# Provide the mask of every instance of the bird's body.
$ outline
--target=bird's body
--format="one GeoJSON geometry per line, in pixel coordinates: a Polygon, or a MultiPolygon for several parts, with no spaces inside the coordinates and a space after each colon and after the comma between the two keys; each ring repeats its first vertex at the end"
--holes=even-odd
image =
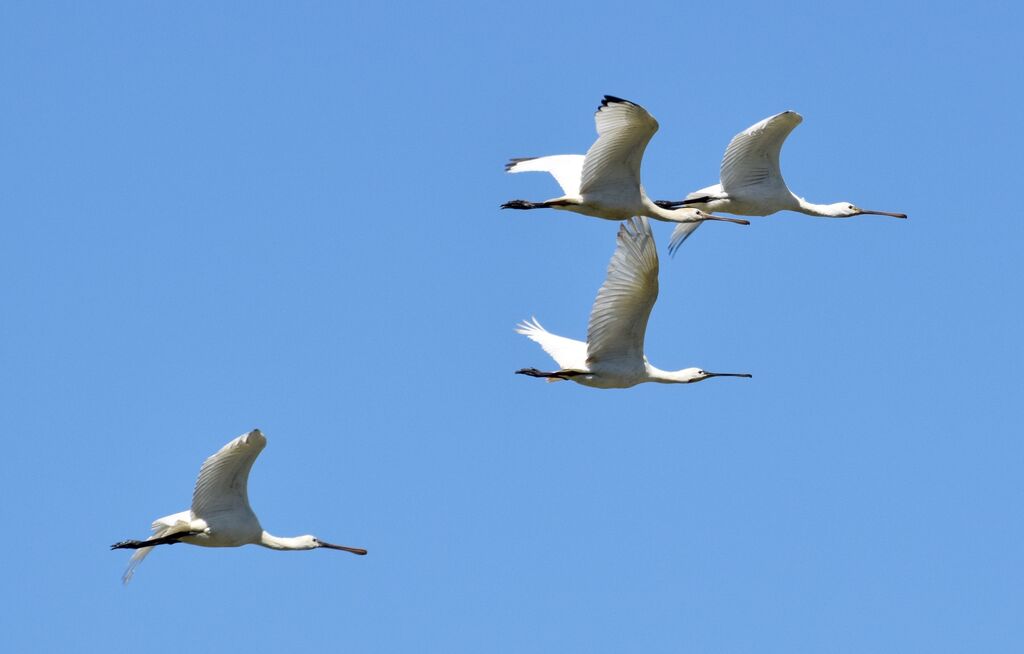
{"type": "Polygon", "coordinates": [[[668,222],[698,223],[708,219],[745,224],[749,221],[712,216],[701,210],[692,208],[668,209],[659,206],[647,197],[640,180],[641,163],[646,146],[658,128],[658,122],[642,107],[629,101],[606,95],[595,115],[598,138],[585,155],[559,155],[511,160],[506,166],[508,173],[549,172],[564,190],[562,196],[539,203],[512,199],[501,208],[517,209],[553,208],[609,220],[619,221],[642,215],[668,222]]]}
{"type": "Polygon", "coordinates": [[[590,315],[587,342],[571,339],[553,334],[544,329],[535,318],[518,325],[517,331],[538,343],[558,363],[560,370],[553,372],[542,372],[533,368],[518,370],[519,374],[543,378],[550,381],[571,380],[586,386],[601,388],[627,388],[643,382],[674,383],[690,383],[716,376],[751,376],[747,374],[711,373],[695,368],[672,371],[661,370],[651,365],[644,354],[644,341],[648,319],[658,295],[658,256],[647,218],[634,218],[622,223],[617,238],[617,247],[609,265],[606,280],[599,291],[590,315]]]}
{"type": "MultiPolygon", "coordinates": [[[[658,201],[658,205],[668,209],[688,206],[710,212],[721,212],[747,216],[767,216],[779,211],[788,210],[815,216],[840,218],[864,214],[879,214],[906,219],[905,214],[863,210],[848,202],[816,205],[794,194],[788,188],[780,170],[780,153],[786,138],[803,119],[797,112],[787,111],[762,120],[736,135],[729,143],[720,166],[720,183],[694,191],[678,202],[658,201]]],[[[673,252],[699,227],[698,223],[677,226],[673,233],[669,249],[673,252]]]]}
{"type": "Polygon", "coordinates": [[[191,509],[160,518],[152,523],[152,536],[147,541],[123,541],[112,546],[112,549],[135,549],[123,578],[125,584],[131,579],[135,569],[155,546],[180,542],[206,547],[235,547],[252,544],[280,550],[302,550],[323,547],[347,551],[357,554],[366,554],[366,550],[330,544],[309,535],[293,537],[277,537],[265,531],[250,506],[247,493],[248,476],[255,460],[266,444],[266,437],[258,430],[253,430],[231,441],[204,462],[194,489],[191,509]]]}

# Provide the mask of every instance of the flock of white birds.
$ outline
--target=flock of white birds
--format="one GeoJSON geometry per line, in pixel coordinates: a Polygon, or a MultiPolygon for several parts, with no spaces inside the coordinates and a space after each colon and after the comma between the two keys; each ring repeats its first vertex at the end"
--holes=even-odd
{"type": "Polygon", "coordinates": [[[727,147],[720,169],[720,183],[692,192],[682,201],[651,201],[639,178],[645,148],[658,128],[658,122],[639,104],[606,95],[595,115],[598,137],[585,155],[559,155],[511,160],[505,169],[512,173],[534,171],[549,172],[563,189],[563,196],[540,202],[513,200],[502,205],[502,209],[559,209],[610,220],[625,220],[618,233],[616,248],[590,314],[586,342],[555,335],[545,330],[535,318],[519,324],[516,331],[538,343],[560,368],[547,373],[531,367],[516,372],[552,381],[569,380],[596,388],[627,388],[643,382],[692,383],[715,377],[752,377],[746,373],[716,373],[693,367],[670,372],[652,366],[643,352],[648,320],[658,294],[659,258],[647,218],[677,223],[668,249],[673,254],[704,221],[713,220],[749,225],[749,221],[713,215],[717,211],[747,216],[766,216],[785,209],[822,217],[847,217],[864,214],[877,214],[906,219],[906,214],[864,210],[846,201],[824,205],[811,203],[790,192],[783,179],[779,164],[780,151],[787,136],[803,119],[798,113],[788,111],[766,118],[736,135],[727,147]]]}
{"type": "MultiPolygon", "coordinates": [[[[536,171],[549,172],[563,189],[563,196],[541,202],[513,200],[501,206],[510,209],[555,208],[609,220],[624,221],[618,232],[616,249],[590,315],[586,342],[555,335],[545,330],[535,318],[518,325],[517,331],[535,341],[557,362],[559,369],[548,373],[530,367],[516,372],[553,381],[568,380],[596,388],[627,388],[643,382],[691,383],[714,377],[752,377],[746,373],[715,373],[692,367],[672,372],[651,366],[643,352],[647,321],[658,295],[658,256],[648,218],[677,223],[668,248],[673,254],[697,227],[709,220],[748,225],[748,220],[712,215],[718,211],[747,216],[765,216],[785,209],[823,217],[845,217],[872,213],[906,219],[906,214],[864,210],[846,201],[819,206],[789,192],[780,172],[779,157],[784,140],[803,118],[791,110],[766,118],[736,135],[727,147],[720,169],[720,182],[689,194],[681,201],[651,201],[645,193],[639,176],[645,147],[659,127],[657,121],[639,104],[606,95],[596,113],[597,139],[585,155],[563,155],[511,160],[506,169],[513,173],[536,171]]],[[[250,543],[277,550],[335,549],[365,556],[365,549],[332,544],[311,535],[277,537],[264,530],[250,506],[247,491],[249,472],[267,440],[257,428],[232,440],[202,463],[190,509],[155,520],[150,539],[120,541],[110,548],[134,550],[122,579],[126,584],[153,547],[181,542],[206,547],[235,547],[250,543]]]]}

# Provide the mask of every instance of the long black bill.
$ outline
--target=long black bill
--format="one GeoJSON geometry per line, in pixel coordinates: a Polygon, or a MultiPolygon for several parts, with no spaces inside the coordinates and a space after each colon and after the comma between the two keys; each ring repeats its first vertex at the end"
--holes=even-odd
{"type": "Polygon", "coordinates": [[[752,374],[746,373],[719,373],[707,372],[705,373],[708,378],[713,377],[733,377],[752,378],[752,374]]]}
{"type": "Polygon", "coordinates": [[[743,219],[731,218],[715,215],[707,215],[706,220],[722,221],[729,222],[737,224],[746,225],[750,225],[750,221],[743,219]]]}
{"type": "Polygon", "coordinates": [[[882,215],[897,218],[903,219],[907,219],[909,217],[905,214],[901,213],[896,213],[880,211],[863,210],[859,213],[863,214],[882,215]]]}
{"type": "Polygon", "coordinates": [[[368,553],[366,549],[350,547],[328,543],[318,539],[318,542],[321,547],[349,552],[358,555],[365,555],[368,553]]]}

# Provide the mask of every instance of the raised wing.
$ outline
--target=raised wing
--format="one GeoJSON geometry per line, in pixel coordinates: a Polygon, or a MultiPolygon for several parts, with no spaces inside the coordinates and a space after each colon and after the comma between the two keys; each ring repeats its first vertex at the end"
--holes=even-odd
{"type": "Polygon", "coordinates": [[[639,194],[641,161],[646,147],[659,126],[657,121],[642,107],[632,102],[611,96],[605,96],[595,115],[598,138],[588,151],[583,165],[580,192],[584,194],[598,192],[622,192],[639,194]]]}
{"type": "Polygon", "coordinates": [[[647,218],[641,217],[624,221],[617,235],[617,248],[609,264],[606,280],[599,291],[591,312],[588,328],[587,364],[619,360],[635,365],[643,363],[644,339],[649,316],[657,298],[659,264],[653,236],[647,218]]]}
{"type": "Polygon", "coordinates": [[[505,168],[508,173],[533,172],[548,172],[555,178],[566,196],[575,196],[579,195],[583,167],[585,155],[555,155],[543,157],[511,159],[505,168]]]}
{"type": "Polygon", "coordinates": [[[193,494],[192,509],[194,517],[208,520],[213,515],[223,512],[239,512],[252,514],[247,493],[248,476],[255,460],[266,444],[266,437],[258,430],[253,430],[231,441],[203,462],[193,494]]]}
{"type": "Polygon", "coordinates": [[[542,327],[535,317],[529,321],[525,321],[517,325],[516,332],[524,335],[540,345],[545,352],[550,355],[563,370],[586,370],[587,344],[581,341],[552,334],[542,327]]]}
{"type": "Polygon", "coordinates": [[[782,146],[785,140],[794,128],[802,122],[802,116],[792,111],[786,111],[758,122],[734,137],[727,148],[721,164],[720,173],[721,184],[725,192],[733,194],[744,189],[760,185],[772,188],[786,188],[781,172],[779,160],[782,146]]]}

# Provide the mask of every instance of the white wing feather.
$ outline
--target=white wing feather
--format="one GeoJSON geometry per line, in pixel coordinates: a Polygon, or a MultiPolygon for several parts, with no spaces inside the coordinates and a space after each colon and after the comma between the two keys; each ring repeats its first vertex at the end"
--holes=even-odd
{"type": "Polygon", "coordinates": [[[587,346],[584,342],[552,334],[542,327],[535,317],[529,321],[525,321],[517,325],[516,332],[524,335],[540,345],[545,352],[554,359],[562,370],[586,370],[587,346]]]}
{"type": "Polygon", "coordinates": [[[581,194],[606,192],[636,194],[638,201],[640,190],[640,169],[645,148],[658,128],[658,123],[644,108],[634,103],[606,95],[595,115],[598,138],[587,152],[582,171],[581,194]]]}
{"type": "Polygon", "coordinates": [[[781,172],[779,160],[781,149],[785,140],[795,127],[803,121],[802,116],[792,111],[786,111],[758,122],[734,137],[727,148],[721,164],[720,173],[721,184],[726,193],[735,193],[745,188],[762,185],[772,188],[786,188],[781,172]]]}
{"type": "Polygon", "coordinates": [[[583,167],[585,155],[553,155],[544,157],[513,159],[506,165],[506,171],[510,173],[531,172],[548,172],[554,177],[566,196],[575,196],[579,195],[583,167]]]}
{"type": "Polygon", "coordinates": [[[256,520],[250,508],[247,491],[248,477],[253,464],[266,444],[266,437],[258,430],[253,430],[229,442],[216,453],[205,460],[202,466],[193,492],[192,509],[194,516],[208,521],[218,513],[238,513],[242,515],[248,514],[256,520]]]}
{"type": "MultiPolygon", "coordinates": [[[[668,249],[670,254],[674,256],[677,251],[691,234],[704,223],[703,221],[690,223],[679,223],[672,232],[668,249]]],[[[723,192],[721,184],[715,184],[690,193],[684,198],[687,200],[719,195],[723,192]]],[[[692,204],[687,206],[704,210],[709,210],[707,206],[703,204],[692,204]]]]}
{"type": "MultiPolygon", "coordinates": [[[[266,444],[266,439],[259,430],[253,430],[231,441],[203,462],[194,490],[191,510],[181,512],[160,518],[152,523],[152,538],[160,538],[192,530],[193,526],[219,513],[233,513],[247,517],[259,524],[249,505],[247,487],[249,473],[255,460],[266,444]]],[[[153,548],[147,547],[136,549],[122,578],[124,583],[128,583],[137,568],[153,548]]]]}
{"type": "Polygon", "coordinates": [[[658,295],[658,259],[655,244],[648,220],[644,218],[634,218],[623,222],[617,236],[617,248],[609,264],[606,280],[599,291],[591,312],[588,328],[588,364],[617,360],[630,365],[643,365],[644,341],[648,320],[658,295]]]}
{"type": "MultiPolygon", "coordinates": [[[[181,512],[160,518],[153,522],[151,526],[152,534],[151,538],[162,538],[177,533],[190,530],[192,519],[191,510],[181,512]]],[[[135,550],[130,558],[129,563],[122,577],[122,581],[125,585],[131,580],[136,569],[154,547],[143,547],[135,550]]]]}

